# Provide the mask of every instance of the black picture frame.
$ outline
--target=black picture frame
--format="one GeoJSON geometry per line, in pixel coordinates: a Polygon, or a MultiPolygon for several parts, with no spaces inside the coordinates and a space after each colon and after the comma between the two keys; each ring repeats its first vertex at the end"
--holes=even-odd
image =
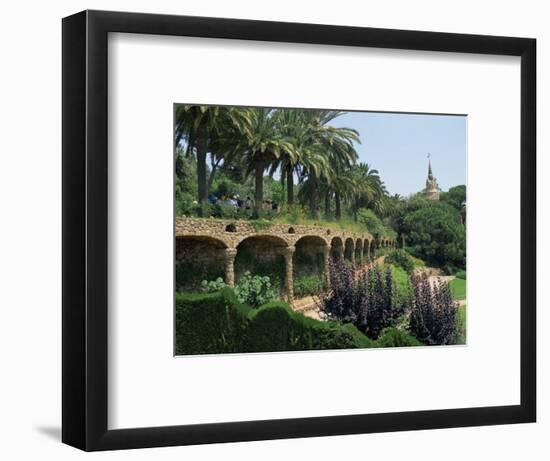
{"type": "Polygon", "coordinates": [[[62,206],[63,283],[62,294],[62,439],[64,443],[88,451],[351,434],[534,422],[536,418],[536,45],[535,39],[275,22],[98,11],[84,11],[63,19],[62,70],[63,147],[62,174],[63,179],[62,206]],[[319,417],[109,430],[107,425],[108,403],[108,296],[108,254],[107,119],[107,48],[109,32],[182,36],[297,43],[520,56],[521,60],[521,321],[521,401],[520,405],[319,417]]]}

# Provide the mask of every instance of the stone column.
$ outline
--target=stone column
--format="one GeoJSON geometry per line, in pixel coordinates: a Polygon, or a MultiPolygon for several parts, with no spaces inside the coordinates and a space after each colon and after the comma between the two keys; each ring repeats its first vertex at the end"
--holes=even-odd
{"type": "Polygon", "coordinates": [[[237,249],[231,248],[227,248],[224,250],[225,258],[225,274],[226,284],[230,287],[234,287],[235,282],[234,265],[235,258],[237,254],[237,249]]]}
{"type": "Polygon", "coordinates": [[[295,251],[295,247],[294,245],[284,248],[283,255],[285,259],[286,267],[286,290],[287,302],[292,305],[294,301],[293,284],[293,255],[295,251]]]}
{"type": "Polygon", "coordinates": [[[355,265],[355,242],[353,242],[351,248],[351,261],[352,265],[355,265]]]}
{"type": "Polygon", "coordinates": [[[360,266],[362,266],[364,262],[363,245],[362,243],[359,249],[360,252],[359,261],[360,266]]]}
{"type": "Polygon", "coordinates": [[[369,240],[367,240],[367,262],[370,262],[371,254],[370,256],[371,245],[371,241],[369,240]]]}
{"type": "Polygon", "coordinates": [[[327,245],[323,247],[324,265],[324,272],[326,283],[327,288],[330,287],[330,275],[329,271],[330,261],[330,255],[331,251],[330,246],[327,245]]]}

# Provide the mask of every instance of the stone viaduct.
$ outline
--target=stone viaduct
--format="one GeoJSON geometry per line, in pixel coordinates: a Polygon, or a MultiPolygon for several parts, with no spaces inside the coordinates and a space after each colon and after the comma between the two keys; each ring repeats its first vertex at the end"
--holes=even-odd
{"type": "Polygon", "coordinates": [[[176,261],[184,261],[191,254],[195,255],[188,261],[200,262],[208,261],[224,268],[225,281],[230,287],[235,285],[235,258],[240,251],[246,248],[254,248],[258,258],[273,256],[284,256],[286,277],[284,281],[285,297],[290,304],[294,301],[293,287],[294,265],[294,256],[297,251],[322,256],[324,276],[328,278],[328,268],[329,258],[344,258],[354,264],[364,264],[374,253],[376,248],[387,247],[395,247],[395,241],[384,238],[376,241],[370,233],[360,233],[339,229],[317,226],[285,224],[274,224],[266,226],[255,225],[249,222],[209,218],[195,218],[177,217],[175,225],[176,249],[176,261]]]}

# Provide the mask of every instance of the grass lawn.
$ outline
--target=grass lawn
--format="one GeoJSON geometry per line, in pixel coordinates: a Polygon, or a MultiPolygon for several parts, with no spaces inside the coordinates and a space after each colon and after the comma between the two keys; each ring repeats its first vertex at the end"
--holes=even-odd
{"type": "Polygon", "coordinates": [[[453,296],[455,300],[461,300],[466,299],[466,280],[455,278],[449,282],[449,285],[453,296]]]}

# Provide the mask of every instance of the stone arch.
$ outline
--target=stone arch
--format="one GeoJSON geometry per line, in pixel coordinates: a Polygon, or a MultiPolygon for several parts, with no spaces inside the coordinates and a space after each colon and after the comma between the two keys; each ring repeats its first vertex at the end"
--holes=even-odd
{"type": "Polygon", "coordinates": [[[234,261],[235,283],[238,283],[245,273],[250,270],[251,275],[268,276],[274,288],[281,293],[287,293],[288,291],[286,272],[286,254],[289,247],[286,240],[278,236],[265,234],[256,234],[243,238],[236,247],[236,255],[234,261]]]}
{"type": "MultiPolygon", "coordinates": [[[[293,280],[295,283],[298,278],[305,277],[318,279],[317,289],[327,282],[329,253],[330,249],[325,239],[316,235],[306,235],[298,239],[295,244],[295,250],[292,261],[293,265],[293,280]]],[[[314,294],[314,292],[302,292],[301,295],[306,296],[314,294]]],[[[294,285],[294,293],[296,297],[296,282],[294,285]]]]}
{"type": "Polygon", "coordinates": [[[363,244],[362,239],[358,238],[357,238],[355,242],[355,248],[354,261],[358,264],[362,264],[363,260],[363,253],[362,255],[363,244]]]}
{"type": "Polygon", "coordinates": [[[363,260],[367,263],[368,263],[370,256],[370,242],[369,240],[365,238],[363,241],[363,260]]]}
{"type": "Polygon", "coordinates": [[[330,250],[333,261],[336,261],[343,258],[344,250],[344,246],[343,241],[340,237],[336,236],[332,238],[330,245],[330,250]]]}
{"type": "Polygon", "coordinates": [[[353,262],[354,258],[354,240],[350,237],[349,237],[345,240],[344,253],[344,259],[350,261],[348,262],[353,262]]]}
{"type": "Polygon", "coordinates": [[[295,234],[296,232],[294,228],[295,227],[289,227],[288,230],[288,234],[295,234]]]}
{"type": "Polygon", "coordinates": [[[175,247],[175,268],[176,290],[191,291],[195,291],[199,289],[200,285],[203,280],[214,280],[220,277],[227,281],[226,264],[225,266],[227,250],[230,250],[229,245],[221,239],[209,236],[192,235],[176,236],[175,247]]]}
{"type": "Polygon", "coordinates": [[[369,254],[371,259],[374,259],[376,255],[376,240],[374,239],[373,238],[370,242],[369,254]]]}

